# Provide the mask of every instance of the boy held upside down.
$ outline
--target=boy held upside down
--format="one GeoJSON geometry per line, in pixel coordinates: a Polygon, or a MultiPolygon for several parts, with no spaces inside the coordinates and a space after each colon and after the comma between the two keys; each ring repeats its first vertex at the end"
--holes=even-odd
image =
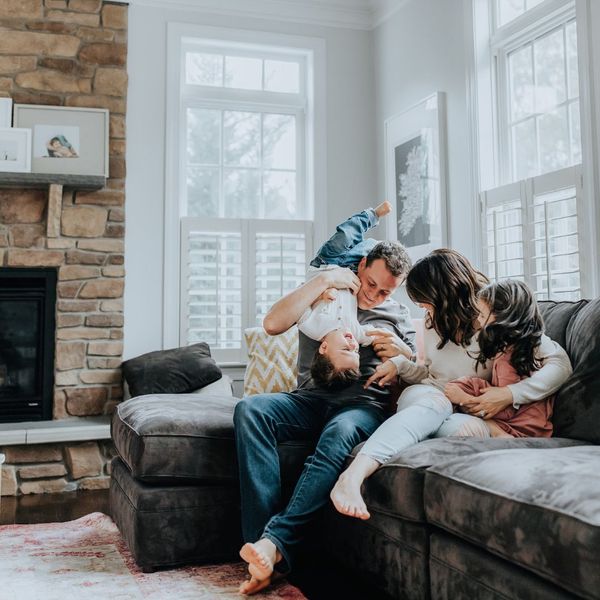
{"type": "MultiPolygon", "coordinates": [[[[310,338],[321,342],[311,366],[311,376],[316,386],[332,389],[345,387],[355,382],[360,378],[358,347],[371,345],[374,336],[378,335],[378,330],[373,327],[360,325],[357,318],[357,300],[350,290],[340,290],[332,288],[325,291],[315,303],[305,311],[298,321],[298,329],[310,338]]],[[[339,225],[334,236],[324,244],[311,264],[308,275],[309,279],[316,276],[324,270],[343,268],[347,264],[355,263],[357,256],[363,257],[369,244],[374,244],[375,240],[364,240],[363,234],[378,223],[379,218],[389,213],[392,206],[386,201],[379,205],[374,209],[369,208],[355,215],[339,225]]],[[[413,353],[408,344],[405,349],[408,356],[413,353]]]]}

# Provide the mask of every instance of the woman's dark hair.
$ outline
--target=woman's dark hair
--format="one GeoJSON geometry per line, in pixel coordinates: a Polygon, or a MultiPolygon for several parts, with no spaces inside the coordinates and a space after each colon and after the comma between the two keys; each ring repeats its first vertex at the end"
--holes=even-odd
{"type": "Polygon", "coordinates": [[[541,362],[536,357],[536,349],[540,344],[544,329],[543,320],[531,289],[524,283],[518,280],[504,280],[487,285],[480,291],[478,297],[488,305],[495,320],[485,324],[480,333],[479,340],[480,352],[476,362],[483,364],[508,349],[512,351],[510,362],[518,375],[525,377],[541,367],[541,362]]]}
{"type": "Polygon", "coordinates": [[[345,388],[358,381],[360,377],[360,371],[356,369],[336,370],[328,356],[317,351],[312,362],[310,369],[312,379],[317,387],[332,390],[340,390],[345,388]]]}
{"type": "Polygon", "coordinates": [[[458,252],[448,249],[438,249],[416,262],[409,273],[406,282],[406,291],[414,303],[426,303],[433,306],[433,316],[427,319],[426,327],[434,329],[441,339],[438,348],[443,348],[449,340],[464,347],[469,345],[476,331],[476,321],[478,314],[476,299],[477,293],[488,281],[484,275],[473,267],[469,261],[458,252]]]}

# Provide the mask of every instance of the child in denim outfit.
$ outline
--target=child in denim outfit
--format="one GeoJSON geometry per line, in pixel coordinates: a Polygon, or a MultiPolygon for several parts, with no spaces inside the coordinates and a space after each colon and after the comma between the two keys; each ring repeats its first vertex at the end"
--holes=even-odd
{"type": "MultiPolygon", "coordinates": [[[[360,325],[357,319],[357,298],[348,290],[339,290],[332,288],[325,291],[317,301],[303,313],[298,322],[298,329],[310,338],[322,342],[311,366],[311,376],[318,387],[337,388],[344,387],[356,381],[360,377],[358,345],[371,345],[372,339],[367,333],[372,327],[360,325]]],[[[390,212],[392,206],[386,201],[376,207],[367,209],[352,216],[337,227],[336,232],[320,249],[310,264],[307,276],[308,280],[324,269],[350,268],[355,271],[358,264],[378,242],[371,238],[364,239],[364,234],[379,223],[379,219],[390,212]]]]}

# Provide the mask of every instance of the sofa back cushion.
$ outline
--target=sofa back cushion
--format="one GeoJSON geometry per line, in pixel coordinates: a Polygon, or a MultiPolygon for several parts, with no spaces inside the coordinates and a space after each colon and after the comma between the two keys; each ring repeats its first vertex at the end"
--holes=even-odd
{"type": "Polygon", "coordinates": [[[558,437],[566,437],[600,444],[600,377],[598,373],[600,362],[600,298],[591,301],[583,300],[576,302],[540,302],[540,306],[545,322],[546,334],[566,349],[573,366],[573,374],[558,392],[555,400],[553,421],[554,425],[554,435],[558,437]]]}

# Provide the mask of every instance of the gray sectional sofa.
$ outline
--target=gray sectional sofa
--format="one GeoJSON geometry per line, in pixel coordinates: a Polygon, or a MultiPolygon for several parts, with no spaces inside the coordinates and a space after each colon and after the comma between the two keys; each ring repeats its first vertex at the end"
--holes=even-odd
{"type": "MultiPolygon", "coordinates": [[[[548,334],[564,346],[572,359],[575,372],[559,392],[555,404],[555,437],[547,439],[430,439],[404,451],[370,477],[363,490],[372,518],[360,521],[339,515],[331,508],[324,513],[318,531],[328,556],[371,587],[373,598],[456,599],[600,598],[600,300],[541,304],[548,334]]],[[[113,462],[111,498],[113,516],[140,567],[149,570],[183,564],[225,560],[235,557],[240,544],[237,474],[232,418],[236,399],[227,395],[206,393],[202,395],[164,395],[136,397],[119,405],[113,420],[113,438],[119,455],[113,462]]],[[[314,444],[310,439],[304,443],[282,444],[279,449],[283,480],[291,488],[314,444]]]]}

